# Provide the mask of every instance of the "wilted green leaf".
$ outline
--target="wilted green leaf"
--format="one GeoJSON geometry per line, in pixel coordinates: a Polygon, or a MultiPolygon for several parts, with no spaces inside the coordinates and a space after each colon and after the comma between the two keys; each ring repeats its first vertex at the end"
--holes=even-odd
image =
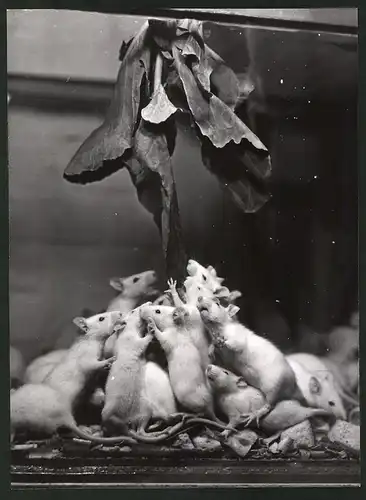
{"type": "Polygon", "coordinates": [[[196,60],[200,61],[203,55],[204,51],[203,46],[200,45],[197,40],[193,35],[189,34],[190,35],[179,37],[174,43],[175,46],[180,49],[183,56],[188,57],[193,56],[196,60]]]}
{"type": "Polygon", "coordinates": [[[239,81],[234,71],[225,64],[219,64],[211,71],[210,77],[211,91],[223,102],[231,109],[234,110],[238,101],[240,94],[239,81]]]}
{"type": "Polygon", "coordinates": [[[162,20],[152,19],[148,21],[148,23],[151,31],[151,35],[155,42],[161,50],[169,52],[171,48],[172,41],[176,38],[177,34],[177,20],[162,20]]]}
{"type": "Polygon", "coordinates": [[[177,31],[176,31],[178,36],[183,34],[187,32],[191,34],[195,37],[202,47],[203,47],[202,21],[197,20],[193,19],[181,19],[177,21],[177,31]]]}
{"type": "Polygon", "coordinates": [[[119,72],[112,101],[103,124],[91,133],[77,151],[67,167],[64,174],[67,179],[82,183],[84,179],[72,179],[84,173],[98,170],[103,166],[103,162],[121,157],[128,150],[132,147],[133,135],[138,117],[140,101],[140,87],[144,77],[149,74],[150,66],[150,49],[146,42],[148,35],[148,23],[145,23],[138,35],[132,40],[122,61],[119,72]]]}
{"type": "Polygon", "coordinates": [[[205,96],[201,93],[193,74],[185,63],[184,59],[177,48],[173,46],[173,55],[178,72],[183,84],[189,106],[192,114],[202,134],[210,139],[214,146],[221,148],[233,140],[238,145],[244,138],[257,149],[267,152],[266,148],[257,137],[233,112],[229,107],[213,94],[209,93],[205,96]]]}
{"type": "Polygon", "coordinates": [[[173,114],[177,111],[177,108],[172,104],[167,95],[164,88],[160,83],[155,91],[149,104],[142,110],[141,115],[144,120],[152,123],[157,124],[165,121],[173,114]]]}
{"type": "Polygon", "coordinates": [[[160,179],[161,193],[161,235],[168,276],[181,281],[185,274],[186,258],[181,231],[177,197],[173,173],[171,158],[168,147],[168,143],[165,132],[172,124],[167,122],[157,125],[150,124],[142,119],[136,132],[134,147],[134,155],[138,160],[142,166],[159,175],[160,179]]]}
{"type": "Polygon", "coordinates": [[[223,148],[216,148],[205,138],[201,136],[202,149],[201,147],[202,160],[207,169],[217,177],[222,187],[229,192],[233,200],[240,210],[246,213],[253,213],[257,211],[269,200],[270,196],[267,188],[262,179],[268,176],[268,172],[270,172],[270,160],[268,156],[259,153],[253,149],[249,151],[250,145],[243,143],[238,145],[234,144],[229,144],[223,148]]]}

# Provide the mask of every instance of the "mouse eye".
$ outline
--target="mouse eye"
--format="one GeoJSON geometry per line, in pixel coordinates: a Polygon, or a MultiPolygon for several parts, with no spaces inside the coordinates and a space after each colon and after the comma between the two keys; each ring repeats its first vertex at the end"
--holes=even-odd
{"type": "Polygon", "coordinates": [[[228,371],[224,370],[224,372],[227,376],[229,374],[228,371]]]}
{"type": "Polygon", "coordinates": [[[329,406],[334,407],[335,405],[336,404],[332,401],[327,402],[329,403],[329,406]]]}
{"type": "Polygon", "coordinates": [[[99,322],[103,322],[105,319],[105,317],[101,316],[99,318],[99,322]]]}
{"type": "Polygon", "coordinates": [[[155,314],[161,314],[161,310],[159,309],[158,308],[155,312],[157,313],[155,314]]]}
{"type": "Polygon", "coordinates": [[[205,275],[203,273],[202,277],[204,281],[207,281],[207,279],[205,275]]]}
{"type": "Polygon", "coordinates": [[[133,283],[137,283],[139,281],[139,277],[135,277],[134,279],[133,277],[133,283]]]}

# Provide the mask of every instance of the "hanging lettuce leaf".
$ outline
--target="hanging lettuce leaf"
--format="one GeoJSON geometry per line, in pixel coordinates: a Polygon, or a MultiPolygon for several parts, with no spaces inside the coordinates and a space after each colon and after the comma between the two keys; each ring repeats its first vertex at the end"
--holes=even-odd
{"type": "Polygon", "coordinates": [[[167,95],[163,86],[159,84],[156,91],[154,93],[152,99],[148,105],[148,106],[143,109],[141,113],[142,118],[146,121],[157,124],[165,121],[173,114],[177,111],[177,108],[172,104],[167,95]]]}
{"type": "Polygon", "coordinates": [[[178,110],[169,99],[161,82],[163,73],[164,60],[162,56],[158,53],[155,60],[154,77],[154,92],[151,100],[147,106],[142,109],[141,115],[144,120],[151,123],[156,124],[164,122],[178,110]]]}
{"type": "Polygon", "coordinates": [[[64,175],[68,180],[76,182],[88,182],[90,178],[81,174],[102,169],[104,161],[111,160],[121,157],[132,147],[134,131],[137,123],[140,103],[140,87],[144,77],[147,78],[150,70],[150,51],[148,43],[148,23],[145,23],[138,35],[131,41],[121,63],[113,98],[105,119],[102,125],[94,131],[89,136],[80,147],[66,168],[64,175]]]}
{"type": "Polygon", "coordinates": [[[83,183],[98,180],[126,165],[141,204],[152,214],[160,232],[168,276],[180,281],[185,275],[186,258],[179,215],[178,202],[171,157],[174,150],[176,129],[175,120],[178,110],[185,110],[197,127],[197,133],[202,145],[202,157],[206,166],[220,181],[224,189],[228,190],[236,203],[244,212],[255,212],[268,200],[269,196],[265,181],[271,171],[270,157],[267,150],[260,140],[233,111],[242,98],[247,96],[251,89],[250,83],[246,76],[240,80],[218,55],[203,42],[201,22],[193,20],[167,21],[151,20],[145,24],[137,35],[121,46],[120,53],[121,64],[112,101],[103,123],[82,144],[65,170],[64,177],[69,181],[83,183]]]}
{"type": "Polygon", "coordinates": [[[152,38],[160,49],[165,52],[170,52],[173,40],[175,40],[176,36],[177,26],[178,20],[160,20],[152,19],[148,21],[152,38]]]}
{"type": "Polygon", "coordinates": [[[264,180],[268,177],[270,170],[270,161],[268,156],[258,154],[258,152],[249,146],[238,145],[231,143],[223,148],[215,148],[209,140],[199,134],[202,146],[201,148],[202,160],[207,169],[217,177],[223,189],[228,192],[239,209],[246,213],[253,213],[258,211],[270,198],[270,194],[267,186],[264,180]]]}
{"type": "Polygon", "coordinates": [[[173,123],[165,122],[164,124],[154,125],[146,122],[142,119],[136,132],[134,148],[134,155],[138,160],[142,166],[159,175],[160,179],[161,195],[161,234],[164,254],[166,261],[166,267],[167,275],[179,281],[184,278],[187,259],[184,251],[179,214],[177,196],[175,186],[171,157],[169,151],[166,133],[173,123]]]}
{"type": "Polygon", "coordinates": [[[210,139],[214,146],[221,148],[233,140],[237,145],[244,139],[251,143],[255,148],[264,151],[268,151],[259,139],[234,113],[231,109],[213,94],[207,92],[205,97],[201,91],[192,72],[185,63],[184,59],[177,48],[173,45],[173,55],[177,70],[182,81],[190,109],[194,119],[198,126],[202,134],[210,139]]]}
{"type": "Polygon", "coordinates": [[[139,202],[148,212],[152,214],[154,221],[158,228],[160,235],[162,230],[161,223],[162,204],[161,195],[161,181],[160,177],[157,173],[150,170],[145,166],[140,164],[137,160],[132,159],[125,165],[129,173],[132,181],[136,189],[139,202]]]}
{"type": "Polygon", "coordinates": [[[176,32],[178,37],[187,33],[195,37],[198,42],[202,48],[204,47],[202,22],[194,19],[182,19],[177,21],[177,28],[176,32]]]}
{"type": "Polygon", "coordinates": [[[234,110],[240,97],[240,92],[239,81],[234,71],[224,64],[218,64],[212,71],[210,75],[210,89],[212,93],[232,110],[234,110]]]}

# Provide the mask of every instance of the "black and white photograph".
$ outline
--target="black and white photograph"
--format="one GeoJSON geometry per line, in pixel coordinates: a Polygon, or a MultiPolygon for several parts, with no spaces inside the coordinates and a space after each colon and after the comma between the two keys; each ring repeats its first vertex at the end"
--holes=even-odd
{"type": "Polygon", "coordinates": [[[9,259],[10,472],[12,489],[47,488],[241,487],[294,486],[360,486],[359,300],[358,225],[358,8],[250,9],[134,9],[114,13],[75,10],[7,9],[7,101],[8,127],[9,259]]]}

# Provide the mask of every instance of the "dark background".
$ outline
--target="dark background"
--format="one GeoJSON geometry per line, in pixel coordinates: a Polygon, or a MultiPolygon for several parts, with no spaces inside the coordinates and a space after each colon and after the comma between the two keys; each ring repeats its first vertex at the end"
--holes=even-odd
{"type": "MultiPolygon", "coordinates": [[[[202,163],[198,144],[190,127],[182,123],[179,128],[174,164],[185,239],[190,255],[206,264],[214,264],[229,286],[243,290],[242,317],[249,325],[285,346],[295,337],[301,323],[320,332],[347,320],[357,301],[357,47],[355,39],[338,36],[211,26],[211,35],[207,42],[239,75],[249,71],[256,87],[248,105],[251,124],[271,153],[273,162],[272,199],[256,216],[241,214],[202,163]]],[[[84,306],[98,311],[106,306],[113,294],[107,283],[112,275],[127,275],[152,267],[162,273],[163,265],[159,237],[151,217],[139,204],[127,172],[121,171],[100,182],[85,186],[72,185],[62,179],[63,170],[80,143],[101,122],[102,114],[90,91],[90,106],[82,112],[70,105],[69,83],[76,80],[113,82],[118,69],[118,50],[122,41],[135,33],[142,21],[136,18],[76,12],[9,11],[8,16],[8,70],[10,75],[28,75],[30,83],[37,76],[46,81],[57,76],[66,89],[56,107],[39,98],[37,103],[14,92],[9,111],[10,284],[10,340],[29,359],[46,347],[65,344],[72,338],[71,320],[84,306]]],[[[354,11],[348,8],[336,21],[354,19],[354,11]]],[[[305,19],[316,18],[317,12],[307,9],[302,12],[305,19]]]]}

